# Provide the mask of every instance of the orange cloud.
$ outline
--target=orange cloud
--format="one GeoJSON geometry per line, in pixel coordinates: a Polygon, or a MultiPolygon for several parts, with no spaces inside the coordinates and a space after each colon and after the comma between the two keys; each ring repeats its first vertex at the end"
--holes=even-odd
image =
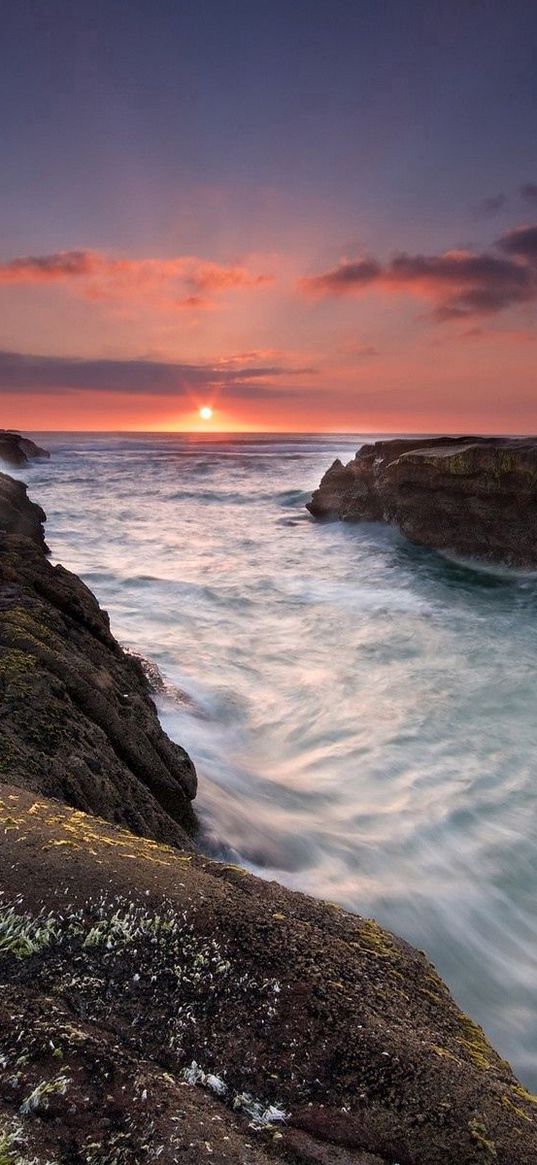
{"type": "Polygon", "coordinates": [[[183,309],[200,310],[212,305],[207,295],[222,293],[231,290],[262,287],[272,282],[272,275],[264,273],[253,273],[245,266],[225,265],[207,261],[194,256],[180,256],[167,259],[131,259],[111,257],[96,251],[82,250],[60,252],[48,255],[19,257],[0,264],[0,284],[30,284],[63,283],[90,299],[136,299],[149,297],[183,309]]]}
{"type": "Polygon", "coordinates": [[[205,310],[213,306],[211,301],[208,299],[198,295],[190,295],[176,301],[176,305],[179,309],[188,310],[196,309],[197,310],[205,310]]]}
{"type": "Polygon", "coordinates": [[[460,337],[462,339],[476,341],[483,341],[488,345],[494,343],[509,345],[534,344],[537,342],[537,336],[535,332],[522,328],[500,329],[484,328],[480,326],[472,326],[464,331],[460,337]]]}

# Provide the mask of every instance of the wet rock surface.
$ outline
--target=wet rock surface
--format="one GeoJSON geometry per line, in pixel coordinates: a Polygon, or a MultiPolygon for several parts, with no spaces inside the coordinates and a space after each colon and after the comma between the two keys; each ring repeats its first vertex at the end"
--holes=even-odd
{"type": "Polygon", "coordinates": [[[33,459],[47,459],[51,456],[48,451],[42,448],[30,439],[14,431],[0,429],[0,462],[16,467],[23,466],[33,459]]]}
{"type": "Polygon", "coordinates": [[[338,460],[329,468],[307,506],[314,517],[352,521],[382,521],[397,526],[406,537],[418,544],[522,568],[537,568],[537,439],[447,437],[434,439],[388,440],[363,446],[346,466],[338,460]]]}

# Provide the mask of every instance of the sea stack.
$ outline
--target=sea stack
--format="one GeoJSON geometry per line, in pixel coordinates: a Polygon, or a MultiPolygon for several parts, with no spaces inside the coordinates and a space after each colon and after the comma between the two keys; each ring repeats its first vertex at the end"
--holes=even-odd
{"type": "Polygon", "coordinates": [[[345,466],[337,459],[327,471],[306,507],[314,517],[354,521],[378,521],[397,526],[408,539],[417,544],[524,569],[537,568],[537,438],[438,437],[432,438],[386,440],[364,445],[345,466]]]}

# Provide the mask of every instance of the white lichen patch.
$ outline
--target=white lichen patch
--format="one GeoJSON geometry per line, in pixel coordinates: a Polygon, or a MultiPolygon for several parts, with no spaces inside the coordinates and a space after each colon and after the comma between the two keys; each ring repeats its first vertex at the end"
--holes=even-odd
{"type": "Polygon", "coordinates": [[[208,1088],[217,1095],[222,1097],[227,1095],[228,1089],[226,1084],[222,1077],[212,1073],[205,1073],[198,1065],[196,1061],[192,1061],[191,1066],[183,1070],[182,1077],[185,1083],[192,1086],[198,1084],[208,1088]]]}
{"type": "Polygon", "coordinates": [[[37,953],[51,945],[55,939],[56,925],[55,920],[51,914],[39,913],[36,918],[27,913],[18,913],[14,906],[4,908],[0,914],[0,954],[10,954],[18,958],[27,957],[37,953]]]}
{"type": "Polygon", "coordinates": [[[233,1108],[243,1111],[251,1118],[250,1127],[257,1130],[271,1127],[275,1124],[285,1122],[289,1116],[280,1105],[267,1104],[256,1099],[248,1092],[234,1095],[233,1108]]]}
{"type": "MultiPolygon", "coordinates": [[[[54,912],[30,915],[21,896],[6,904],[0,894],[0,959],[4,966],[21,959],[37,960],[30,973],[56,1000],[75,995],[78,1014],[85,1024],[106,1021],[111,1007],[124,1017],[136,1045],[152,1030],[150,1016],[154,1016],[159,1043],[175,1076],[169,1079],[199,1085],[246,1117],[253,1129],[265,1128],[286,1120],[286,1113],[279,1105],[260,1100],[249,1091],[231,1089],[218,1065],[229,1038],[229,1016],[249,1014],[252,1032],[263,1038],[277,1018],[283,989],[279,980],[260,973],[255,965],[229,948],[221,937],[200,933],[198,915],[176,909],[170,901],[159,902],[158,914],[145,903],[105,892],[74,909],[65,893],[54,912]],[[209,1072],[197,1064],[211,1065],[209,1072]]],[[[83,1053],[88,1031],[64,1020],[43,1032],[22,1015],[12,1017],[18,1036],[13,1046],[6,1049],[5,1067],[13,1076],[13,1088],[23,1100],[18,1111],[26,1119],[45,1110],[54,1095],[68,1090],[73,1057],[83,1053]],[[36,1085],[36,1075],[27,1073],[25,1065],[38,1063],[43,1056],[61,1072],[36,1085]]],[[[122,1165],[130,1161],[134,1143],[140,1151],[141,1123],[145,1125],[154,1097],[145,1077],[135,1078],[128,1100],[137,1123],[129,1138],[103,1145],[90,1137],[84,1151],[86,1165],[122,1165]]],[[[251,1070],[245,1071],[244,1084],[252,1085],[251,1070]]],[[[143,1138],[155,1148],[148,1128],[143,1138]]],[[[11,964],[10,977],[19,973],[11,964]]]]}
{"type": "Polygon", "coordinates": [[[86,1144],[82,1152],[82,1160],[85,1165],[129,1165],[138,1155],[142,1154],[145,1161],[153,1159],[147,1154],[151,1152],[154,1159],[157,1155],[154,1149],[152,1135],[153,1130],[151,1126],[148,1138],[142,1137],[139,1132],[129,1129],[114,1132],[107,1139],[105,1144],[98,1141],[93,1141],[86,1144]]]}
{"type": "Polygon", "coordinates": [[[260,1023],[270,1023],[276,1018],[281,987],[277,980],[259,976],[231,958],[222,942],[196,931],[186,912],[178,912],[165,902],[158,914],[122,898],[103,895],[95,901],[89,901],[83,909],[70,909],[67,902],[61,914],[41,913],[34,917],[22,908],[21,900],[0,905],[0,955],[22,958],[68,951],[74,964],[63,986],[75,987],[98,1000],[104,973],[131,966],[129,980],[132,988],[141,989],[149,984],[157,990],[158,986],[179,995],[169,1030],[169,1049],[181,1053],[184,1032],[200,1021],[210,997],[223,1002],[230,999],[251,1002],[255,997],[260,1023]]]}
{"type": "MultiPolygon", "coordinates": [[[[231,1106],[234,1110],[242,1112],[250,1118],[249,1127],[258,1130],[269,1128],[278,1123],[286,1122],[288,1115],[280,1105],[267,1104],[254,1098],[249,1092],[234,1092],[231,1097],[231,1106]]],[[[229,1089],[222,1077],[211,1072],[207,1073],[194,1061],[182,1073],[183,1081],[190,1086],[201,1085],[223,1098],[229,1096],[229,1089]]]]}
{"type": "Polygon", "coordinates": [[[0,1130],[0,1165],[15,1165],[15,1161],[20,1160],[18,1150],[22,1142],[22,1129],[18,1127],[12,1127],[12,1129],[0,1130]]]}
{"type": "Polygon", "coordinates": [[[28,1142],[28,1138],[23,1127],[14,1121],[10,1121],[7,1125],[0,1127],[0,1165],[59,1165],[58,1161],[48,1158],[44,1160],[42,1156],[38,1157],[33,1154],[28,1142]]]}
{"type": "Polygon", "coordinates": [[[24,1100],[20,1106],[19,1111],[21,1115],[28,1116],[48,1109],[51,1095],[65,1095],[68,1086],[71,1082],[70,1078],[64,1073],[59,1073],[50,1080],[40,1082],[24,1100]]]}

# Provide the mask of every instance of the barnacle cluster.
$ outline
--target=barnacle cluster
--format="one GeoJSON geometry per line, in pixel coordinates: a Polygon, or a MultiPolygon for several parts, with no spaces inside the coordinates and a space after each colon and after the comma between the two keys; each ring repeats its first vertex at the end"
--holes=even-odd
{"type": "MultiPolygon", "coordinates": [[[[230,950],[224,940],[196,928],[196,917],[163,899],[156,913],[146,902],[104,892],[73,908],[66,895],[53,910],[33,913],[26,908],[22,895],[10,901],[0,900],[0,964],[7,968],[32,963],[31,981],[39,981],[54,999],[75,998],[78,1016],[91,1025],[106,1019],[109,1009],[123,1006],[127,999],[132,1033],[126,1040],[136,1048],[144,1027],[144,1000],[150,999],[161,1023],[163,1063],[169,1063],[173,1075],[162,1074],[166,1087],[181,1083],[203,1086],[232,1110],[246,1117],[251,1130],[267,1130],[286,1119],[282,1107],[242,1090],[238,1078],[229,1083],[218,1067],[219,1045],[213,1034],[221,1016],[255,1002],[261,1025],[273,1023],[281,995],[281,982],[258,972],[230,950]],[[203,1070],[191,1056],[196,1054],[210,1068],[203,1070]]],[[[18,1104],[18,1122],[44,1115],[50,1103],[64,1095],[68,1104],[74,1061],[88,1041],[88,1032],[69,1020],[45,1020],[33,1029],[21,1012],[14,1025],[21,1039],[0,1046],[0,1071],[22,1099],[18,1104]]],[[[135,1116],[131,1127],[128,1116],[114,1133],[114,1142],[88,1139],[83,1149],[85,1165],[125,1165],[132,1160],[133,1147],[146,1142],[154,1148],[159,1133],[152,1127],[146,1102],[152,1087],[143,1074],[135,1088],[135,1116]]],[[[17,1157],[4,1156],[13,1151],[7,1142],[1,1165],[25,1165],[18,1150],[17,1157]]],[[[274,1090],[267,1082],[267,1095],[274,1090]]]]}

